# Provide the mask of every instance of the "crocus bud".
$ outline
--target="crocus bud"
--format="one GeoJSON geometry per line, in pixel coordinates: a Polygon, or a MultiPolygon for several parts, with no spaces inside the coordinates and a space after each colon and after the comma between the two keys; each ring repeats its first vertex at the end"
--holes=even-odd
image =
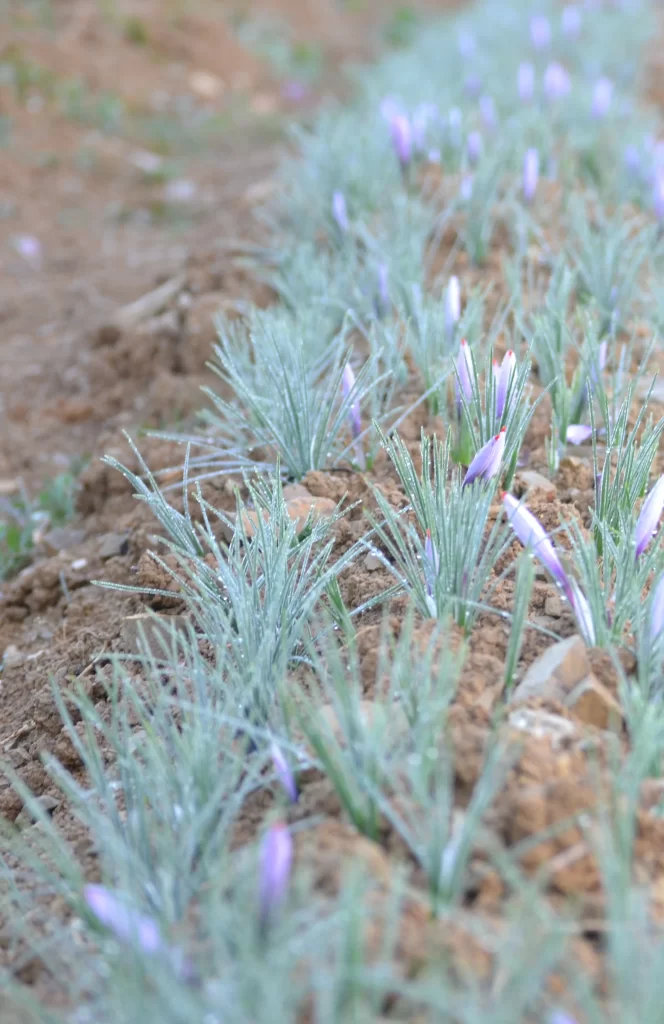
{"type": "Polygon", "coordinates": [[[402,171],[406,171],[412,158],[412,133],[410,121],[407,116],[400,114],[391,118],[391,133],[393,146],[402,171]]]}
{"type": "Polygon", "coordinates": [[[568,425],[565,439],[566,443],[570,443],[574,445],[578,445],[582,444],[592,436],[592,426],[581,424],[575,424],[573,425],[568,425]]]}
{"type": "Polygon", "coordinates": [[[516,368],[516,358],[515,354],[512,350],[508,350],[503,358],[497,378],[496,383],[496,416],[499,421],[502,417],[505,409],[506,400],[511,380],[516,368]]]}
{"type": "Polygon", "coordinates": [[[458,40],[458,49],[460,54],[464,59],[468,59],[474,55],[476,48],[475,39],[471,32],[465,30],[459,31],[458,40]]]}
{"type": "Polygon", "coordinates": [[[497,125],[497,118],[494,100],[492,96],[484,94],[479,100],[479,106],[480,112],[484,126],[490,131],[494,130],[497,125]]]}
{"type": "Polygon", "coordinates": [[[385,316],[389,310],[390,306],[389,281],[389,271],[386,263],[380,262],[377,269],[378,289],[379,314],[385,316]]]}
{"type": "Polygon", "coordinates": [[[472,402],[473,396],[474,365],[471,350],[466,340],[462,338],[459,354],[456,361],[457,381],[456,379],[457,401],[457,411],[460,412],[461,406],[460,392],[468,404],[472,402]]]}
{"type": "Polygon", "coordinates": [[[526,152],[524,159],[523,172],[523,197],[526,203],[531,203],[535,196],[539,174],[539,154],[537,148],[529,148],[526,152]]]}
{"type": "Polygon", "coordinates": [[[662,575],[657,583],[652,596],[650,607],[650,639],[654,642],[660,635],[664,629],[664,575],[662,575]]]}
{"type": "Polygon", "coordinates": [[[460,193],[461,199],[465,202],[469,202],[472,197],[473,191],[473,175],[465,175],[460,184],[460,193]]]}
{"type": "Polygon", "coordinates": [[[563,34],[569,39],[576,39],[580,33],[582,20],[580,11],[578,7],[574,5],[569,5],[563,8],[561,19],[561,26],[563,34]]]}
{"type": "Polygon", "coordinates": [[[544,92],[546,97],[550,102],[554,102],[563,99],[569,94],[571,87],[570,76],[566,69],[560,64],[556,62],[553,62],[547,66],[544,75],[543,82],[544,92]]]}
{"type": "Polygon", "coordinates": [[[587,645],[594,646],[596,642],[596,633],[591,610],[589,603],[575,580],[570,580],[570,592],[569,599],[576,618],[580,633],[587,645]]]}
{"type": "Polygon", "coordinates": [[[645,551],[656,531],[664,506],[664,477],[662,475],[647,496],[643,504],[636,524],[634,536],[636,554],[637,558],[645,551]]]}
{"type": "Polygon", "coordinates": [[[293,850],[292,839],[287,827],[283,822],[276,822],[267,830],[260,846],[259,861],[260,876],[259,881],[259,914],[262,928],[266,927],[284,900],[288,888],[292,864],[293,850]]]}
{"type": "Polygon", "coordinates": [[[468,136],[467,141],[467,154],[469,162],[472,166],[476,165],[482,155],[483,145],[481,134],[477,131],[471,131],[468,136]]]}
{"type": "Polygon", "coordinates": [[[482,90],[482,80],[479,75],[472,73],[466,79],[464,83],[464,89],[467,95],[471,98],[475,98],[479,96],[482,90]]]}
{"type": "Polygon", "coordinates": [[[273,765],[277,776],[289,798],[292,803],[296,803],[298,799],[298,791],[294,776],[282,751],[275,741],[271,741],[270,750],[273,765]]]}
{"type": "Polygon", "coordinates": [[[118,941],[125,944],[136,944],[144,953],[153,954],[165,947],[158,926],[154,920],[128,907],[114,894],[102,885],[86,885],[83,891],[85,902],[99,922],[111,932],[118,941]]]}
{"type": "Polygon", "coordinates": [[[332,206],[332,211],[333,217],[341,233],[344,234],[348,232],[350,225],[347,211],[347,207],[345,197],[343,193],[339,191],[335,191],[333,195],[332,206]]]}
{"type": "Polygon", "coordinates": [[[421,153],[425,150],[426,140],[426,134],[429,123],[438,113],[438,109],[436,105],[431,103],[421,103],[414,109],[412,120],[412,142],[414,150],[421,153]]]}
{"type": "Polygon", "coordinates": [[[664,226],[664,173],[660,172],[656,176],[653,189],[653,210],[656,218],[660,226],[664,226]]]}
{"type": "MultiPolygon", "coordinates": [[[[365,465],[364,454],[360,440],[360,436],[362,432],[360,404],[357,395],[348,407],[348,419],[352,437],[355,443],[355,449],[358,463],[362,469],[365,465]]],[[[348,401],[355,387],[356,380],[350,363],[346,363],[343,371],[342,380],[342,390],[345,401],[348,401]]]]}
{"type": "Polygon", "coordinates": [[[601,77],[595,84],[593,92],[592,105],[592,116],[597,119],[603,119],[608,113],[611,106],[613,91],[613,84],[609,78],[601,77]]]}
{"type": "Polygon", "coordinates": [[[569,579],[564,569],[550,537],[540,522],[525,505],[521,504],[511,494],[503,493],[502,499],[509,523],[517,537],[524,547],[532,549],[533,553],[541,562],[556,582],[563,590],[571,601],[572,593],[569,579]]]}
{"type": "Polygon", "coordinates": [[[518,91],[519,97],[522,102],[531,102],[534,96],[535,84],[535,69],[531,63],[524,62],[519,65],[518,74],[518,91]]]}
{"type": "Polygon", "coordinates": [[[533,48],[539,51],[543,50],[549,47],[551,42],[551,28],[549,20],[543,15],[534,15],[530,20],[530,37],[533,48]]]}
{"type": "Polygon", "coordinates": [[[472,483],[477,479],[490,480],[496,477],[500,470],[504,453],[506,433],[506,427],[502,427],[499,433],[490,439],[477,453],[471,462],[463,482],[464,487],[472,483]]]}
{"type": "Polygon", "coordinates": [[[458,277],[452,276],[449,281],[445,296],[444,312],[445,318],[445,331],[448,344],[451,344],[455,336],[457,325],[460,319],[461,311],[460,287],[458,277]]]}

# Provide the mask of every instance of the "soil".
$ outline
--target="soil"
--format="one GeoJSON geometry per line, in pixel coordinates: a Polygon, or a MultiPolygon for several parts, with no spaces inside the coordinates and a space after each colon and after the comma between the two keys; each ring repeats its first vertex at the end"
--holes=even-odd
{"type": "MultiPolygon", "coordinates": [[[[11,145],[0,162],[2,379],[0,414],[0,493],[11,494],[22,483],[31,494],[57,473],[83,458],[75,521],[39,539],[28,567],[0,585],[0,753],[36,795],[58,797],[53,819],[73,845],[90,880],[96,878],[96,853],[41,765],[46,751],[76,771],[78,756],[64,732],[51,689],[79,681],[102,707],[105,693],[97,678],[107,653],[125,649],[132,619],[148,606],[177,615],[181,602],[99,589],[92,580],[144,586],[164,585],[164,578],[147,554],[156,525],[122,476],[99,461],[107,453],[131,467],[134,459],[122,435],[184,421],[199,408],[214,331],[211,315],[244,299],[265,305],[272,297],[236,259],[245,244],[259,239],[253,208],[269,192],[286,119],[305,116],[338,81],[332,70],[341,57],[370,58],[387,5],[368,5],[361,19],[314,0],[261,0],[250,8],[284,18],[298,38],[321,47],[327,71],[297,104],[268,65],[239,42],[225,19],[193,4],[194,13],[167,19],[156,0],[116,4],[117,17],[107,22],[93,2],[54,3],[54,26],[41,27],[19,9],[0,46],[0,61],[33,68],[23,96],[0,84],[0,113],[11,121],[11,145]],[[129,111],[124,129],[112,130],[58,107],[56,84],[79,78],[90,98],[112,91],[129,111]],[[149,149],[192,186],[190,199],[178,200],[163,172],[140,170],[149,149]],[[178,120],[180,109],[219,116],[213,138],[193,139],[178,120]],[[118,312],[165,283],[171,294],[133,322],[118,312]],[[139,132],[163,119],[164,110],[176,126],[162,156],[139,132]],[[13,243],[24,234],[40,240],[39,266],[19,254],[13,243]],[[147,43],[128,39],[129,16],[140,21],[147,43]]],[[[595,807],[604,787],[604,761],[625,741],[620,731],[599,728],[557,698],[536,698],[507,716],[516,756],[485,825],[495,845],[510,849],[546,831],[547,840],[523,845],[522,868],[527,875],[546,870],[551,905],[573,896],[583,924],[569,942],[594,981],[603,977],[597,925],[605,901],[589,831],[572,821],[595,807]]],[[[474,631],[450,721],[458,810],[463,813],[479,775],[501,703],[508,625],[485,615],[474,631]]],[[[386,826],[379,845],[361,837],[344,820],[330,782],[311,772],[291,819],[322,815],[322,824],[298,834],[298,859],[311,865],[322,891],[335,892],[345,861],[360,858],[387,889],[397,862],[409,859],[397,835],[386,826]]],[[[460,972],[488,978],[493,970],[492,941],[480,942],[475,929],[423,919],[419,903],[405,905],[396,953],[403,972],[410,975],[437,950],[460,972]]],[[[529,506],[548,528],[587,511],[593,484],[588,451],[565,461],[550,490],[534,492],[529,506]]],[[[397,507],[405,502],[386,458],[379,458],[372,475],[311,473],[302,482],[314,497],[371,503],[369,480],[397,507]]],[[[469,874],[467,904],[493,935],[519,895],[507,891],[486,857],[476,855],[469,874]]],[[[639,879],[656,894],[662,892],[664,821],[653,814],[662,796],[651,787],[644,795],[637,839],[639,879]]],[[[529,617],[562,637],[574,634],[574,622],[550,583],[537,578],[529,617]]],[[[391,576],[360,561],[341,580],[344,599],[352,609],[382,591],[391,576]]],[[[376,651],[383,613],[375,609],[361,619],[357,641],[368,700],[376,690],[376,651]]],[[[153,471],[179,464],[182,449],[167,442],[141,437],[141,451],[153,471]]],[[[527,440],[528,468],[547,475],[544,452],[547,417],[535,418],[527,440]]],[[[238,827],[238,843],[253,838],[271,800],[263,793],[247,809],[238,827]]],[[[544,633],[528,631],[518,667],[519,679],[552,642],[544,633]]],[[[365,531],[361,506],[336,527],[339,554],[365,531]]],[[[14,822],[24,804],[7,779],[0,775],[0,814],[14,822]]],[[[611,695],[618,689],[614,668],[591,651],[592,672],[611,695]]],[[[415,455],[421,427],[436,428],[421,410],[404,424],[403,437],[415,455]]],[[[36,959],[21,971],[23,979],[50,991],[36,959]]],[[[391,610],[390,627],[399,634],[407,603],[397,600],[391,610]]],[[[221,484],[213,490],[216,505],[232,509],[231,492],[221,484]]],[[[498,608],[511,608],[511,582],[495,594],[498,608]]],[[[46,906],[43,926],[62,907],[46,906]]],[[[432,627],[422,622],[418,634],[425,642],[432,627]]],[[[412,862],[408,866],[414,884],[423,884],[412,862]]],[[[503,257],[498,244],[489,265],[503,257]]]]}

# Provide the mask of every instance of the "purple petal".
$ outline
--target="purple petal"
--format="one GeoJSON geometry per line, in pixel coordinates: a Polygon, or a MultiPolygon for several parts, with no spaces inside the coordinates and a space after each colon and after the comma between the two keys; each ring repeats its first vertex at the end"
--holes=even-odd
{"type": "Polygon", "coordinates": [[[333,195],[332,206],[332,212],[334,219],[342,234],[348,232],[350,226],[345,197],[343,193],[339,191],[335,191],[333,195]]]}
{"type": "Polygon", "coordinates": [[[82,892],[88,906],[97,919],[120,941],[124,943],[136,942],[143,951],[150,954],[157,952],[164,946],[156,921],[126,906],[118,897],[102,885],[87,885],[82,892]]]}
{"type": "Polygon", "coordinates": [[[449,281],[445,296],[444,312],[445,316],[445,329],[448,343],[452,343],[461,314],[461,308],[460,287],[458,277],[452,276],[449,281]]]}
{"type": "Polygon", "coordinates": [[[664,575],[662,575],[659,580],[654,590],[651,601],[650,612],[650,637],[653,642],[664,630],[664,575]]]}
{"type": "MultiPolygon", "coordinates": [[[[359,439],[362,432],[361,415],[359,398],[356,397],[354,401],[349,405],[347,414],[352,437],[356,443],[355,446],[358,464],[364,469],[364,454],[361,443],[359,439]]],[[[342,390],[345,401],[349,399],[355,387],[356,381],[352,368],[348,362],[344,368],[342,376],[342,390]]]]}
{"type": "Polygon", "coordinates": [[[570,39],[578,38],[581,28],[582,21],[580,9],[574,5],[569,5],[563,8],[561,19],[561,26],[563,34],[570,39]]]}
{"type": "Polygon", "coordinates": [[[407,116],[400,114],[391,118],[391,129],[392,141],[394,149],[403,171],[409,164],[412,157],[412,134],[410,121],[407,116]]]}
{"type": "Polygon", "coordinates": [[[608,113],[611,107],[613,92],[613,84],[607,77],[601,77],[596,83],[593,91],[592,108],[592,115],[597,119],[603,119],[608,113]]]}
{"type": "Polygon", "coordinates": [[[592,428],[590,425],[576,424],[567,426],[566,443],[570,443],[574,445],[578,445],[582,444],[592,436],[592,428]]]}
{"type": "Polygon", "coordinates": [[[529,203],[533,201],[537,187],[539,172],[539,154],[537,148],[529,148],[526,152],[524,159],[523,174],[523,195],[526,202],[529,203]]]}
{"type": "Polygon", "coordinates": [[[533,47],[537,50],[542,50],[548,48],[551,42],[551,27],[548,18],[542,15],[534,15],[530,21],[530,36],[533,47]]]}
{"type": "Polygon", "coordinates": [[[527,62],[523,62],[519,65],[518,74],[518,93],[522,102],[529,102],[533,99],[535,87],[535,70],[533,65],[527,62]]]}
{"type": "Polygon", "coordinates": [[[463,486],[469,485],[476,479],[490,480],[494,478],[499,472],[504,452],[506,428],[504,426],[500,432],[489,440],[477,453],[471,462],[464,479],[463,486]]]}
{"type": "Polygon", "coordinates": [[[512,350],[508,350],[503,358],[497,378],[496,389],[496,416],[499,420],[502,418],[511,380],[516,368],[516,358],[515,354],[512,350]]]}
{"type": "Polygon", "coordinates": [[[473,131],[469,133],[467,140],[467,153],[469,162],[473,166],[478,163],[481,157],[483,148],[482,135],[477,131],[473,131]]]}
{"type": "Polygon", "coordinates": [[[566,69],[560,64],[556,62],[553,62],[547,66],[544,75],[543,84],[545,94],[548,100],[553,102],[564,98],[569,94],[571,87],[570,76],[566,69]]]}
{"type": "Polygon", "coordinates": [[[275,771],[283,787],[292,803],[298,802],[298,791],[294,776],[282,751],[276,742],[272,741],[270,748],[271,757],[275,771]]]}
{"type": "Polygon", "coordinates": [[[267,831],[262,841],[259,854],[259,902],[261,922],[265,925],[282,903],[287,891],[292,865],[293,849],[292,838],[284,822],[276,822],[267,831]]]}
{"type": "Polygon", "coordinates": [[[645,551],[656,531],[664,506],[664,477],[662,475],[648,494],[644,502],[636,524],[634,536],[637,558],[645,551]]]}
{"type": "Polygon", "coordinates": [[[581,635],[589,646],[594,646],[596,641],[596,634],[590,606],[585,596],[580,589],[576,581],[572,580],[570,583],[570,592],[569,596],[571,605],[578,623],[581,635]]]}
{"type": "Polygon", "coordinates": [[[456,383],[457,393],[457,406],[460,408],[459,387],[467,403],[472,402],[473,396],[474,364],[471,351],[466,340],[462,339],[460,346],[460,350],[456,362],[457,379],[456,383]]]}
{"type": "Polygon", "coordinates": [[[497,126],[497,119],[495,105],[493,98],[489,95],[482,95],[479,100],[480,113],[484,124],[487,129],[492,130],[497,126]]]}
{"type": "Polygon", "coordinates": [[[504,507],[511,527],[523,546],[532,549],[533,553],[541,562],[554,579],[570,598],[571,593],[570,582],[549,535],[539,521],[525,505],[520,504],[516,498],[509,494],[503,494],[502,498],[504,507]]]}
{"type": "Polygon", "coordinates": [[[653,189],[653,209],[657,219],[660,224],[664,224],[664,173],[660,171],[656,176],[653,189]]]}

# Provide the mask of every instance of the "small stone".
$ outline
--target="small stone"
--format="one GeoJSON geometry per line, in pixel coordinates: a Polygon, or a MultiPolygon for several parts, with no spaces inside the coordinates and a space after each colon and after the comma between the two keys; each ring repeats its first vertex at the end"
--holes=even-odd
{"type": "Polygon", "coordinates": [[[24,661],[24,655],[14,644],[10,644],[5,649],[2,658],[2,664],[5,669],[11,669],[20,667],[24,661]]]}
{"type": "Polygon", "coordinates": [[[538,490],[545,491],[548,495],[555,496],[557,490],[555,484],[538,472],[529,470],[524,470],[519,473],[517,478],[522,484],[524,488],[523,493],[527,496],[538,490]]]}
{"type": "Polygon", "coordinates": [[[512,695],[511,703],[520,703],[534,697],[544,697],[562,700],[571,690],[576,685],[588,676],[590,668],[585,645],[581,637],[576,634],[566,639],[552,645],[531,665],[525,676],[512,695]]]}
{"type": "Polygon", "coordinates": [[[71,569],[75,571],[79,571],[85,568],[88,564],[87,559],[83,558],[74,560],[71,564],[71,569]]]}
{"type": "Polygon", "coordinates": [[[188,621],[185,616],[177,615],[172,616],[144,614],[125,617],[121,630],[120,637],[121,648],[124,653],[134,654],[139,652],[139,644],[143,648],[141,638],[142,634],[149,653],[156,658],[164,658],[170,648],[170,629],[183,629],[188,621]]]}
{"type": "Polygon", "coordinates": [[[372,572],[383,567],[384,565],[383,561],[377,556],[371,552],[369,552],[364,560],[364,566],[366,570],[372,572]]]}
{"type": "Polygon", "coordinates": [[[553,714],[540,709],[529,709],[523,708],[511,712],[508,719],[510,725],[517,730],[526,732],[536,738],[549,738],[555,750],[574,737],[576,729],[573,723],[559,715],[553,714]]]}
{"type": "Polygon", "coordinates": [[[298,533],[302,532],[311,514],[313,520],[322,519],[330,519],[336,510],[336,503],[329,498],[309,496],[294,497],[287,502],[286,506],[289,517],[295,522],[298,533]]]}
{"type": "Polygon", "coordinates": [[[282,492],[285,501],[288,502],[296,498],[311,498],[312,496],[310,491],[301,483],[292,483],[284,486],[282,492]]]}
{"type": "Polygon", "coordinates": [[[544,613],[553,618],[559,618],[563,615],[564,607],[561,597],[557,592],[547,597],[544,604],[544,613]]]}
{"type": "MultiPolygon", "coordinates": [[[[37,820],[28,807],[24,807],[20,812],[14,822],[16,828],[20,830],[27,828],[37,820]]],[[[36,798],[36,802],[44,812],[51,814],[60,804],[60,801],[49,795],[43,795],[36,798]]]]}
{"type": "Polygon", "coordinates": [[[98,550],[98,554],[101,559],[105,560],[126,554],[128,549],[128,538],[127,534],[111,533],[106,534],[102,539],[98,550]]]}
{"type": "Polygon", "coordinates": [[[587,679],[583,680],[566,699],[565,704],[576,717],[585,724],[604,730],[608,729],[613,725],[621,726],[623,718],[622,708],[606,687],[590,674],[587,679]]]}
{"type": "Polygon", "coordinates": [[[51,530],[44,536],[42,542],[43,546],[49,554],[55,554],[61,551],[67,551],[77,546],[83,542],[85,538],[85,531],[81,529],[77,529],[65,527],[59,527],[51,530]]]}
{"type": "Polygon", "coordinates": [[[213,101],[217,99],[222,95],[226,88],[225,84],[218,76],[203,70],[195,70],[189,75],[188,82],[189,89],[199,98],[206,101],[213,101]]]}

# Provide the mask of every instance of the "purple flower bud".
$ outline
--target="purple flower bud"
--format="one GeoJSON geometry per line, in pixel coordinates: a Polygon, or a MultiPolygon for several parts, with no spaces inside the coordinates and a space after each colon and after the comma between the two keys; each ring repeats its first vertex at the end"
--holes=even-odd
{"type": "Polygon", "coordinates": [[[97,920],[113,934],[118,941],[128,944],[135,943],[144,953],[153,954],[164,948],[159,928],[154,920],[128,907],[114,894],[102,885],[86,885],[83,891],[85,901],[97,920]]]}
{"type": "Polygon", "coordinates": [[[265,928],[285,898],[290,878],[293,853],[292,839],[287,827],[283,822],[276,822],[267,830],[261,844],[259,855],[260,867],[259,890],[259,914],[262,927],[265,928]]]}
{"type": "Polygon", "coordinates": [[[603,119],[609,112],[611,105],[613,93],[613,84],[609,78],[601,77],[595,84],[593,92],[592,105],[592,116],[597,119],[603,119]]]}
{"type": "Polygon", "coordinates": [[[471,131],[468,136],[467,141],[467,153],[469,162],[472,166],[476,165],[482,155],[483,145],[481,134],[477,131],[471,131]]]}
{"type": "Polygon", "coordinates": [[[439,566],[439,557],[432,542],[430,530],[428,528],[426,532],[424,551],[425,564],[424,568],[425,574],[425,582],[427,593],[429,597],[433,597],[433,586],[438,574],[439,566]]]}
{"type": "Polygon", "coordinates": [[[468,59],[474,55],[476,49],[475,38],[468,30],[460,30],[458,37],[458,49],[460,54],[464,59],[468,59]]]}
{"type": "Polygon", "coordinates": [[[518,91],[519,97],[522,102],[531,102],[534,96],[535,84],[535,69],[531,63],[524,62],[519,65],[518,74],[518,91]]]}
{"type": "MultiPolygon", "coordinates": [[[[355,449],[358,463],[363,470],[365,466],[364,453],[361,445],[360,436],[362,432],[360,404],[359,399],[357,395],[348,407],[348,418],[352,437],[355,443],[355,449]]],[[[350,363],[346,363],[342,377],[342,390],[345,401],[348,401],[355,387],[356,380],[350,363]]]]}
{"type": "Polygon", "coordinates": [[[438,113],[438,109],[436,105],[431,103],[421,103],[414,109],[412,120],[412,136],[413,148],[418,152],[423,152],[426,145],[426,134],[429,123],[434,116],[438,113]]]}
{"type": "Polygon", "coordinates": [[[380,107],[380,111],[381,115],[390,125],[394,118],[403,114],[403,105],[395,98],[391,96],[385,96],[381,102],[380,107]]]}
{"type": "Polygon", "coordinates": [[[502,427],[499,433],[490,439],[477,453],[471,462],[463,482],[464,487],[477,479],[490,480],[497,476],[500,470],[505,447],[506,427],[502,427]]]}
{"type": "Polygon", "coordinates": [[[497,127],[497,118],[494,100],[492,96],[486,94],[480,97],[479,102],[480,113],[484,126],[491,131],[497,127]]]}
{"type": "Polygon", "coordinates": [[[590,606],[584,594],[583,594],[575,580],[571,580],[569,599],[577,621],[581,635],[589,646],[594,646],[596,642],[596,634],[590,606]]]}
{"type": "Polygon", "coordinates": [[[505,493],[501,497],[511,527],[519,540],[524,547],[532,549],[533,553],[541,562],[571,601],[573,597],[569,579],[564,569],[550,537],[542,525],[526,506],[521,504],[512,495],[505,493]]]}
{"type": "Polygon", "coordinates": [[[462,180],[460,186],[460,196],[464,202],[469,202],[472,197],[473,191],[473,179],[472,175],[465,175],[462,180]]]}
{"type": "Polygon", "coordinates": [[[524,199],[528,204],[533,201],[536,192],[539,174],[539,154],[537,148],[529,148],[526,152],[524,159],[523,172],[523,195],[524,199]]]}
{"type": "Polygon", "coordinates": [[[634,536],[636,553],[637,558],[645,551],[656,531],[664,506],[664,476],[661,476],[647,496],[642,506],[635,528],[634,536]]]}
{"type": "Polygon", "coordinates": [[[294,776],[282,751],[275,741],[272,741],[270,747],[271,756],[274,768],[278,778],[292,803],[296,803],[298,799],[298,791],[294,776]]]}
{"type": "Polygon", "coordinates": [[[393,146],[399,162],[402,171],[405,171],[408,167],[412,158],[412,133],[410,121],[407,116],[402,114],[391,117],[391,133],[393,146]]]}
{"type": "Polygon", "coordinates": [[[554,102],[563,99],[570,93],[571,87],[571,83],[569,74],[565,68],[560,64],[556,62],[552,62],[547,67],[544,74],[543,83],[544,91],[545,95],[550,102],[554,102]]]}
{"type": "Polygon", "coordinates": [[[446,337],[449,345],[453,341],[458,323],[461,315],[461,306],[460,287],[458,277],[452,276],[449,281],[445,296],[444,312],[445,318],[445,327],[446,337]]]}
{"type": "Polygon", "coordinates": [[[378,297],[380,309],[380,315],[386,315],[390,307],[389,280],[389,271],[386,263],[380,262],[377,269],[378,283],[378,297]]]}
{"type": "Polygon", "coordinates": [[[347,233],[350,227],[345,197],[343,193],[339,191],[335,191],[333,195],[332,206],[332,214],[334,219],[342,234],[347,233]]]}
{"type": "Polygon", "coordinates": [[[516,368],[516,358],[515,354],[512,350],[508,350],[503,358],[496,380],[496,416],[499,421],[502,418],[505,407],[509,386],[516,368]]]}
{"type": "Polygon", "coordinates": [[[654,590],[650,606],[650,637],[653,642],[658,638],[664,629],[664,575],[662,575],[659,580],[654,590]]]}
{"type": "Polygon", "coordinates": [[[638,148],[634,145],[630,144],[625,147],[623,158],[624,165],[626,169],[631,175],[637,175],[641,167],[641,158],[638,148]]]}
{"type": "Polygon", "coordinates": [[[563,8],[561,19],[561,26],[563,34],[569,39],[576,39],[580,33],[582,20],[581,13],[578,7],[574,5],[569,5],[563,8]]]}
{"type": "Polygon", "coordinates": [[[574,445],[578,445],[582,444],[592,436],[592,427],[588,425],[578,424],[573,425],[568,425],[566,435],[565,441],[574,445]]]}
{"type": "Polygon", "coordinates": [[[530,20],[530,34],[531,42],[534,48],[539,51],[543,50],[549,47],[551,43],[551,28],[549,20],[543,15],[533,15],[530,20]]]}
{"type": "Polygon", "coordinates": [[[471,98],[475,98],[479,96],[482,90],[482,80],[479,75],[472,73],[466,79],[464,85],[464,89],[467,95],[471,98]]]}
{"type": "Polygon", "coordinates": [[[455,381],[457,394],[457,412],[460,413],[461,407],[461,402],[460,391],[468,404],[472,402],[473,396],[474,365],[471,351],[466,339],[461,340],[459,354],[456,361],[457,380],[455,381]]]}
{"type": "Polygon", "coordinates": [[[15,251],[29,264],[34,271],[40,271],[43,262],[42,255],[42,245],[39,239],[30,235],[20,235],[14,238],[13,243],[15,251]]]}
{"type": "Polygon", "coordinates": [[[664,226],[664,173],[660,172],[656,176],[653,189],[653,208],[655,216],[659,224],[664,226]]]}

